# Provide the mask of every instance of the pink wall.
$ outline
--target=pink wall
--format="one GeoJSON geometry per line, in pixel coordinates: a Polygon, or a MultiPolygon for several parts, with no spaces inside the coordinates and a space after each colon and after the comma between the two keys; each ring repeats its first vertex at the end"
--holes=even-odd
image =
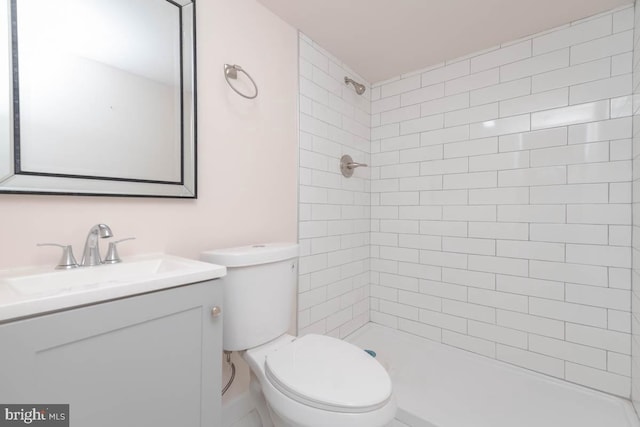
{"type": "Polygon", "coordinates": [[[36,248],[37,242],[55,242],[72,244],[79,259],[87,230],[97,222],[109,224],[117,237],[137,236],[137,240],[123,244],[120,250],[122,256],[154,252],[163,252],[194,258],[203,250],[262,241],[296,241],[297,219],[297,31],[252,0],[199,0],[197,4],[198,88],[198,200],[190,200],[18,195],[0,194],[0,269],[39,264],[56,264],[59,252],[53,248],[36,248]],[[241,98],[228,87],[223,76],[223,63],[238,63],[250,72],[260,87],[260,97],[251,101],[241,98]]]}

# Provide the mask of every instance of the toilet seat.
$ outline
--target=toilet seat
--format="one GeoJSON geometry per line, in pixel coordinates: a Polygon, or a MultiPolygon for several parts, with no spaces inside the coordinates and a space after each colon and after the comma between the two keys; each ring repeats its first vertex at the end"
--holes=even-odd
{"type": "Polygon", "coordinates": [[[266,379],[279,391],[291,399],[311,407],[339,413],[362,413],[376,411],[389,403],[392,395],[391,381],[385,369],[371,356],[354,345],[334,338],[320,335],[311,334],[294,340],[266,354],[264,366],[266,379]]]}
{"type": "MultiPolygon", "coordinates": [[[[285,334],[269,342],[245,351],[242,356],[249,366],[251,371],[251,384],[258,384],[258,389],[266,402],[271,418],[284,419],[284,423],[274,423],[278,426],[319,427],[385,427],[393,420],[397,407],[396,401],[391,389],[391,381],[383,367],[375,362],[385,375],[385,381],[389,385],[384,387],[389,390],[390,396],[382,407],[366,412],[341,412],[337,410],[321,409],[299,401],[280,391],[266,375],[266,361],[268,357],[273,357],[270,363],[272,371],[276,363],[275,353],[288,347],[288,351],[299,348],[300,342],[291,348],[292,343],[304,339],[285,334]]],[[[360,361],[375,361],[362,350],[352,344],[344,342],[352,350],[346,350],[355,357],[359,357],[363,354],[369,358],[360,361]]],[[[325,353],[326,348],[335,348],[334,343],[341,341],[335,338],[325,337],[327,341],[319,341],[325,344],[321,354],[332,354],[331,350],[325,353]]],[[[295,362],[299,364],[303,357],[297,357],[295,362]]],[[[301,392],[296,395],[301,400],[301,392]]],[[[251,391],[257,390],[252,386],[251,391]]]]}

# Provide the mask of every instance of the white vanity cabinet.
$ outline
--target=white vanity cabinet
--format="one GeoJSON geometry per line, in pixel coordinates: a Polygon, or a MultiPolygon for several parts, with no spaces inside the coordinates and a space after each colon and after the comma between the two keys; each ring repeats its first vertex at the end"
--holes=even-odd
{"type": "Polygon", "coordinates": [[[22,404],[70,404],[70,425],[77,427],[213,427],[220,426],[222,330],[222,316],[212,312],[213,308],[222,304],[222,287],[213,280],[153,292],[0,324],[0,402],[22,404]]]}

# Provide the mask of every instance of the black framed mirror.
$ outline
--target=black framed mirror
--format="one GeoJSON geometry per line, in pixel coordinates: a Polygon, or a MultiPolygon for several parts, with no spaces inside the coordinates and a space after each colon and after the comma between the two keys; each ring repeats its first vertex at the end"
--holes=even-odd
{"type": "Polygon", "coordinates": [[[0,28],[9,28],[0,37],[0,78],[7,82],[0,92],[0,192],[50,194],[107,195],[196,198],[195,3],[189,0],[1,0],[7,7],[0,7],[0,28]]]}

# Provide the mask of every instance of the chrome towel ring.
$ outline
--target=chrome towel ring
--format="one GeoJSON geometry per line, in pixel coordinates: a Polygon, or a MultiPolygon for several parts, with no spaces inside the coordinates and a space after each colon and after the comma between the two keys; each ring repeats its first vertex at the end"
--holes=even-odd
{"type": "Polygon", "coordinates": [[[252,99],[256,98],[258,94],[258,90],[257,86],[255,82],[252,78],[241,66],[237,65],[224,64],[224,70],[225,78],[230,87],[237,93],[241,96],[248,99],[252,99]],[[252,95],[247,95],[241,92],[232,85],[229,79],[237,80],[238,75],[238,70],[246,75],[253,85],[255,89],[255,93],[252,95]]]}

